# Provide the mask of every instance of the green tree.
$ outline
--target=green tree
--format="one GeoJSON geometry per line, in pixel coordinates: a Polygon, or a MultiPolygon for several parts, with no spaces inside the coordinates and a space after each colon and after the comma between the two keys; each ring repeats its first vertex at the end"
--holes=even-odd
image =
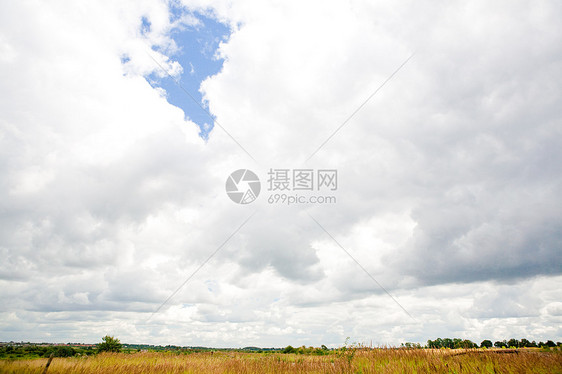
{"type": "Polygon", "coordinates": [[[507,345],[506,341],[505,340],[503,341],[496,341],[494,344],[495,347],[499,348],[506,347],[507,345]]]}
{"type": "Polygon", "coordinates": [[[106,335],[106,336],[102,338],[102,343],[98,344],[97,347],[98,352],[120,352],[122,347],[122,344],[121,344],[119,339],[115,338],[112,336],[106,335]]]}
{"type": "Polygon", "coordinates": [[[462,340],[459,344],[459,347],[462,348],[468,349],[473,348],[477,348],[478,346],[470,340],[468,339],[464,339],[466,340],[462,340]]]}
{"type": "Polygon", "coordinates": [[[519,341],[516,339],[513,338],[511,339],[507,342],[508,347],[512,347],[517,348],[519,347],[519,341]]]}
{"type": "Polygon", "coordinates": [[[76,353],[75,349],[69,346],[57,346],[53,351],[54,358],[55,357],[70,357],[75,355],[76,353]]]}
{"type": "Polygon", "coordinates": [[[520,340],[520,347],[531,347],[532,345],[532,343],[528,340],[524,338],[520,340]]]}
{"type": "Polygon", "coordinates": [[[288,345],[283,351],[283,353],[295,353],[296,351],[296,349],[290,345],[288,345]]]}
{"type": "Polygon", "coordinates": [[[491,341],[486,339],[481,342],[480,347],[485,348],[483,347],[487,348],[491,348],[493,345],[493,343],[491,341]]]}

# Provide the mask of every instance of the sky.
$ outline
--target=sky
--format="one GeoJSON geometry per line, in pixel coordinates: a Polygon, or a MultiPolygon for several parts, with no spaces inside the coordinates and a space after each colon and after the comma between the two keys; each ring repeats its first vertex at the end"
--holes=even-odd
{"type": "Polygon", "coordinates": [[[395,345],[444,337],[460,337],[479,342],[485,339],[562,340],[562,43],[561,4],[549,1],[483,1],[437,3],[428,1],[305,1],[261,2],[249,0],[131,0],[84,2],[26,0],[0,3],[0,341],[67,342],[96,343],[107,333],[129,343],[226,347],[341,346],[347,341],[378,345],[395,345]],[[229,178],[234,171],[250,169],[261,181],[258,198],[244,205],[232,200],[225,188],[254,188],[254,179],[229,178]],[[295,189],[295,170],[312,172],[313,191],[295,189]],[[320,184],[321,171],[337,172],[337,186],[320,184]],[[285,170],[291,178],[287,190],[273,189],[285,170]]]}
{"type": "MultiPolygon", "coordinates": [[[[181,73],[176,75],[168,75],[169,71],[162,66],[159,71],[152,72],[147,77],[152,86],[163,89],[166,93],[166,97],[169,103],[182,109],[187,120],[191,121],[199,126],[201,135],[204,139],[208,139],[208,135],[213,128],[215,119],[209,111],[208,104],[203,98],[200,89],[201,82],[207,78],[219,72],[222,67],[223,59],[218,56],[217,51],[220,42],[227,40],[229,33],[229,28],[227,24],[219,22],[214,18],[174,3],[169,4],[170,20],[177,23],[170,31],[168,36],[175,44],[176,50],[171,54],[181,67],[181,73]]],[[[141,33],[147,36],[151,30],[151,23],[147,17],[142,17],[141,33]]],[[[150,46],[157,51],[161,48],[158,44],[150,46]]],[[[130,58],[125,55],[126,62],[130,62],[130,58]]]]}

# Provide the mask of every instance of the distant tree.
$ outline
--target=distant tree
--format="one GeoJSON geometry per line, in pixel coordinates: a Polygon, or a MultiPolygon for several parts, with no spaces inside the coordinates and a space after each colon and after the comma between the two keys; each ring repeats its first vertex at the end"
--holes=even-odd
{"type": "Polygon", "coordinates": [[[444,338],[442,342],[442,347],[449,348],[454,348],[454,344],[453,340],[449,338],[444,338]]]}
{"type": "Polygon", "coordinates": [[[519,341],[516,339],[513,338],[511,339],[507,342],[507,346],[509,347],[513,347],[518,348],[519,346],[519,341]]]}
{"type": "Polygon", "coordinates": [[[324,350],[328,350],[327,346],[323,345],[321,345],[321,349],[324,350]]]}
{"type": "Polygon", "coordinates": [[[445,340],[448,342],[446,343],[452,342],[451,339],[447,339],[444,340],[440,338],[438,338],[434,340],[428,340],[427,343],[427,347],[430,348],[441,348],[445,347],[445,340]]]}
{"type": "Polygon", "coordinates": [[[112,336],[106,335],[106,336],[102,338],[102,343],[98,344],[97,347],[98,352],[120,352],[122,347],[122,345],[119,340],[120,339],[115,338],[112,336]]]}
{"type": "Polygon", "coordinates": [[[551,340],[549,340],[544,344],[548,347],[554,347],[557,345],[551,340]]]}
{"type": "Polygon", "coordinates": [[[453,341],[453,348],[462,348],[462,339],[458,338],[454,338],[453,341]]]}
{"type": "Polygon", "coordinates": [[[519,345],[521,347],[531,347],[532,345],[530,341],[524,338],[520,340],[519,345]]]}
{"type": "Polygon", "coordinates": [[[493,345],[493,343],[489,340],[486,339],[481,342],[480,347],[485,348],[491,348],[493,345]]]}
{"type": "Polygon", "coordinates": [[[75,349],[69,346],[59,346],[55,347],[52,353],[53,353],[54,357],[70,357],[75,355],[76,353],[75,349]]]}
{"type": "Polygon", "coordinates": [[[495,347],[499,348],[506,347],[507,345],[506,341],[505,340],[503,341],[496,341],[494,344],[495,347]]]}
{"type": "Polygon", "coordinates": [[[288,345],[283,351],[283,353],[295,353],[296,351],[296,349],[290,345],[288,345]]]}
{"type": "Polygon", "coordinates": [[[314,348],[312,352],[312,354],[317,355],[326,355],[328,354],[327,349],[318,348],[314,348]]]}
{"type": "Polygon", "coordinates": [[[465,339],[458,343],[458,348],[470,349],[471,348],[476,348],[479,346],[471,341],[472,340],[465,339]]]}

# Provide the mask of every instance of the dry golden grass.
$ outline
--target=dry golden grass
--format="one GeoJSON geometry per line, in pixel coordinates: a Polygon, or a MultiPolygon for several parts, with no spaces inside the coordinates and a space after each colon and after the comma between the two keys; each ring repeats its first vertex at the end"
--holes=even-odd
{"type": "MultiPolygon", "coordinates": [[[[167,353],[100,354],[96,356],[67,358],[54,358],[48,371],[49,374],[68,373],[205,373],[370,373],[562,373],[562,356],[560,352],[546,352],[522,350],[508,352],[479,350],[438,350],[360,349],[322,356],[314,356],[286,354],[266,354],[226,352],[181,354],[167,353]]],[[[41,373],[46,363],[47,359],[28,359],[30,360],[0,361],[0,373],[41,373]]]]}

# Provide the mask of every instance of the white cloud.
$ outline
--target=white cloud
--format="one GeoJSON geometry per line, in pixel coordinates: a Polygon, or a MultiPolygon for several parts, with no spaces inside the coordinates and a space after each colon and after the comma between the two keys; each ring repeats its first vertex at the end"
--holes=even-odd
{"type": "Polygon", "coordinates": [[[440,7],[425,3],[328,2],[263,4],[250,1],[187,4],[232,25],[233,33],[217,52],[226,60],[221,72],[202,83],[202,91],[214,116],[256,160],[256,164],[217,126],[206,143],[198,137],[198,128],[146,81],[145,75],[162,73],[145,51],[157,44],[150,54],[175,74],[190,74],[173,59],[178,47],[168,33],[182,20],[171,21],[165,2],[123,1],[97,3],[3,4],[0,10],[0,114],[0,265],[2,318],[0,340],[96,341],[109,331],[129,342],[230,346],[335,345],[351,339],[382,344],[449,336],[500,339],[516,336],[560,340],[560,209],[560,110],[561,26],[556,18],[561,6],[546,2],[475,3],[440,7]],[[296,168],[415,50],[413,59],[305,165],[339,170],[338,204],[312,207],[309,211],[417,320],[413,321],[298,207],[267,206],[265,185],[259,202],[246,207],[233,205],[224,192],[225,179],[231,171],[247,166],[265,177],[269,167],[296,168]],[[151,313],[256,209],[258,213],[148,322],[151,313]],[[139,32],[143,16],[151,23],[150,33],[139,32]]]}

